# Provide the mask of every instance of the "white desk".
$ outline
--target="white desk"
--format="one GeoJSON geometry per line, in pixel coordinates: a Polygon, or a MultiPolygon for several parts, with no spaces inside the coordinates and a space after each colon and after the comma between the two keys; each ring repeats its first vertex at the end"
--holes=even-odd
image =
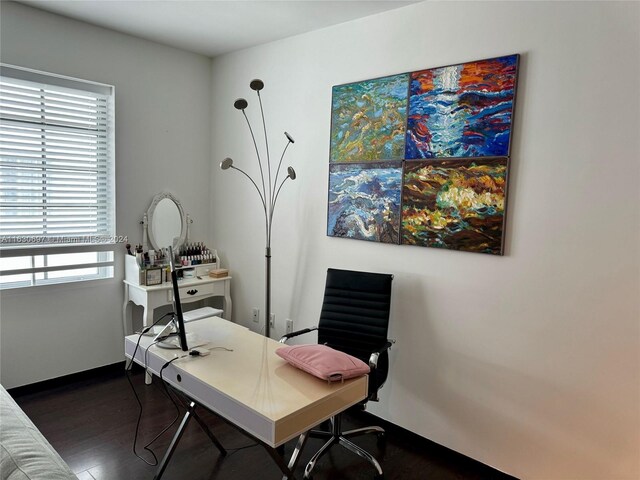
{"type": "MultiPolygon", "coordinates": [[[[173,302],[173,293],[171,283],[164,283],[160,285],[150,286],[139,285],[124,279],[123,327],[125,336],[133,333],[131,306],[130,302],[143,307],[143,328],[153,323],[153,313],[155,309],[173,302]]],[[[232,302],[230,292],[231,277],[218,278],[204,277],[200,278],[179,280],[179,290],[181,303],[188,303],[212,297],[223,297],[223,304],[224,316],[228,319],[232,319],[232,302]]]]}
{"type": "MultiPolygon", "coordinates": [[[[272,450],[358,402],[366,397],[368,385],[367,376],[330,384],[292,366],[275,354],[275,350],[283,345],[241,326],[217,317],[188,322],[186,331],[210,342],[202,348],[223,347],[234,350],[230,351],[212,349],[210,355],[203,357],[184,357],[173,362],[163,371],[163,377],[170,385],[186,394],[190,398],[237,426],[272,450]]],[[[176,356],[185,354],[180,350],[168,350],[151,345],[147,353],[148,369],[157,375],[164,364],[176,356]]],[[[151,342],[151,337],[143,337],[135,357],[137,363],[144,364],[145,349],[151,342]]],[[[125,338],[125,354],[131,359],[139,336],[132,335],[125,338]]],[[[285,475],[291,478],[297,459],[292,458],[288,469],[279,464],[285,475]]],[[[302,439],[294,455],[298,454],[304,443],[302,439]]]]}

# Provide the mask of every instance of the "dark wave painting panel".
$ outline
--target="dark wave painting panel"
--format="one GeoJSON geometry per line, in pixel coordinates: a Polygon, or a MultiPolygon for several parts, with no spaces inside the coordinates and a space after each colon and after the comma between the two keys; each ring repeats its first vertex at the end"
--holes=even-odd
{"type": "Polygon", "coordinates": [[[509,151],[518,59],[518,54],[411,73],[405,159],[458,157],[509,156],[509,151]]]}
{"type": "Polygon", "coordinates": [[[402,182],[402,167],[400,162],[393,163],[363,164],[330,164],[329,181],[329,195],[327,235],[387,243],[399,243],[401,186],[402,182]]]}

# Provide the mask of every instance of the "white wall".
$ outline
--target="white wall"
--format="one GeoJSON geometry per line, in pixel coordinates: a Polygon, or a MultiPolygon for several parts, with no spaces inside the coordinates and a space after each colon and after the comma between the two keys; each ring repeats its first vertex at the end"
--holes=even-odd
{"type": "MultiPolygon", "coordinates": [[[[2,2],[1,12],[0,60],[6,63],[116,85],[116,167],[117,235],[127,235],[132,244],[140,242],[142,234],[139,222],[156,192],[168,190],[180,199],[185,209],[194,219],[193,238],[204,241],[210,229],[209,196],[211,110],[211,60],[206,57],[163,46],[13,3],[2,2]]],[[[124,245],[117,247],[115,278],[111,280],[3,291],[0,299],[1,367],[0,374],[3,386],[9,388],[117,362],[123,360],[123,332],[122,321],[124,245]]]]}
{"type": "MultiPolygon", "coordinates": [[[[238,96],[250,100],[248,114],[258,129],[257,100],[247,85],[253,77],[265,80],[263,95],[274,158],[279,158],[286,130],[296,138],[286,160],[296,168],[300,178],[284,187],[276,213],[273,238],[273,309],[278,318],[276,337],[283,332],[285,317],[293,318],[299,328],[317,323],[327,266],[395,273],[391,334],[398,341],[392,352],[390,379],[372,412],[435,441],[519,477],[543,479],[640,479],[639,293],[640,289],[639,146],[639,5],[634,3],[484,2],[427,2],[221,57],[213,61],[213,158],[233,157],[237,165],[256,175],[255,157],[243,117],[231,105],[238,96]],[[331,86],[346,82],[513,53],[522,53],[512,158],[506,255],[502,257],[425,248],[379,244],[326,237],[326,222],[331,86]]],[[[212,170],[212,237],[232,270],[235,320],[251,327],[250,307],[263,307],[263,227],[260,204],[250,184],[236,172],[212,170]]]]}

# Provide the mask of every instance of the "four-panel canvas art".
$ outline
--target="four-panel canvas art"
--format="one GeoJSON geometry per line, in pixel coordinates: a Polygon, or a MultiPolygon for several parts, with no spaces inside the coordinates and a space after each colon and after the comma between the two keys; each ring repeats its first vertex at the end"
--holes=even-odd
{"type": "Polygon", "coordinates": [[[431,69],[333,87],[329,178],[328,235],[380,242],[426,246],[493,254],[503,254],[506,194],[518,61],[518,54],[502,57],[431,69]]]}

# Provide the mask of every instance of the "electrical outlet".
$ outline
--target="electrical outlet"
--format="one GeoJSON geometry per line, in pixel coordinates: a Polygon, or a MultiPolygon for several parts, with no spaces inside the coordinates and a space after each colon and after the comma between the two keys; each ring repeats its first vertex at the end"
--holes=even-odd
{"type": "Polygon", "coordinates": [[[271,313],[269,322],[270,328],[275,328],[275,313],[271,313]]]}
{"type": "Polygon", "coordinates": [[[252,311],[252,319],[254,323],[258,323],[259,321],[259,309],[254,307],[252,311]]]}
{"type": "Polygon", "coordinates": [[[285,333],[288,334],[293,332],[293,320],[291,319],[286,319],[286,329],[285,333]]]}

